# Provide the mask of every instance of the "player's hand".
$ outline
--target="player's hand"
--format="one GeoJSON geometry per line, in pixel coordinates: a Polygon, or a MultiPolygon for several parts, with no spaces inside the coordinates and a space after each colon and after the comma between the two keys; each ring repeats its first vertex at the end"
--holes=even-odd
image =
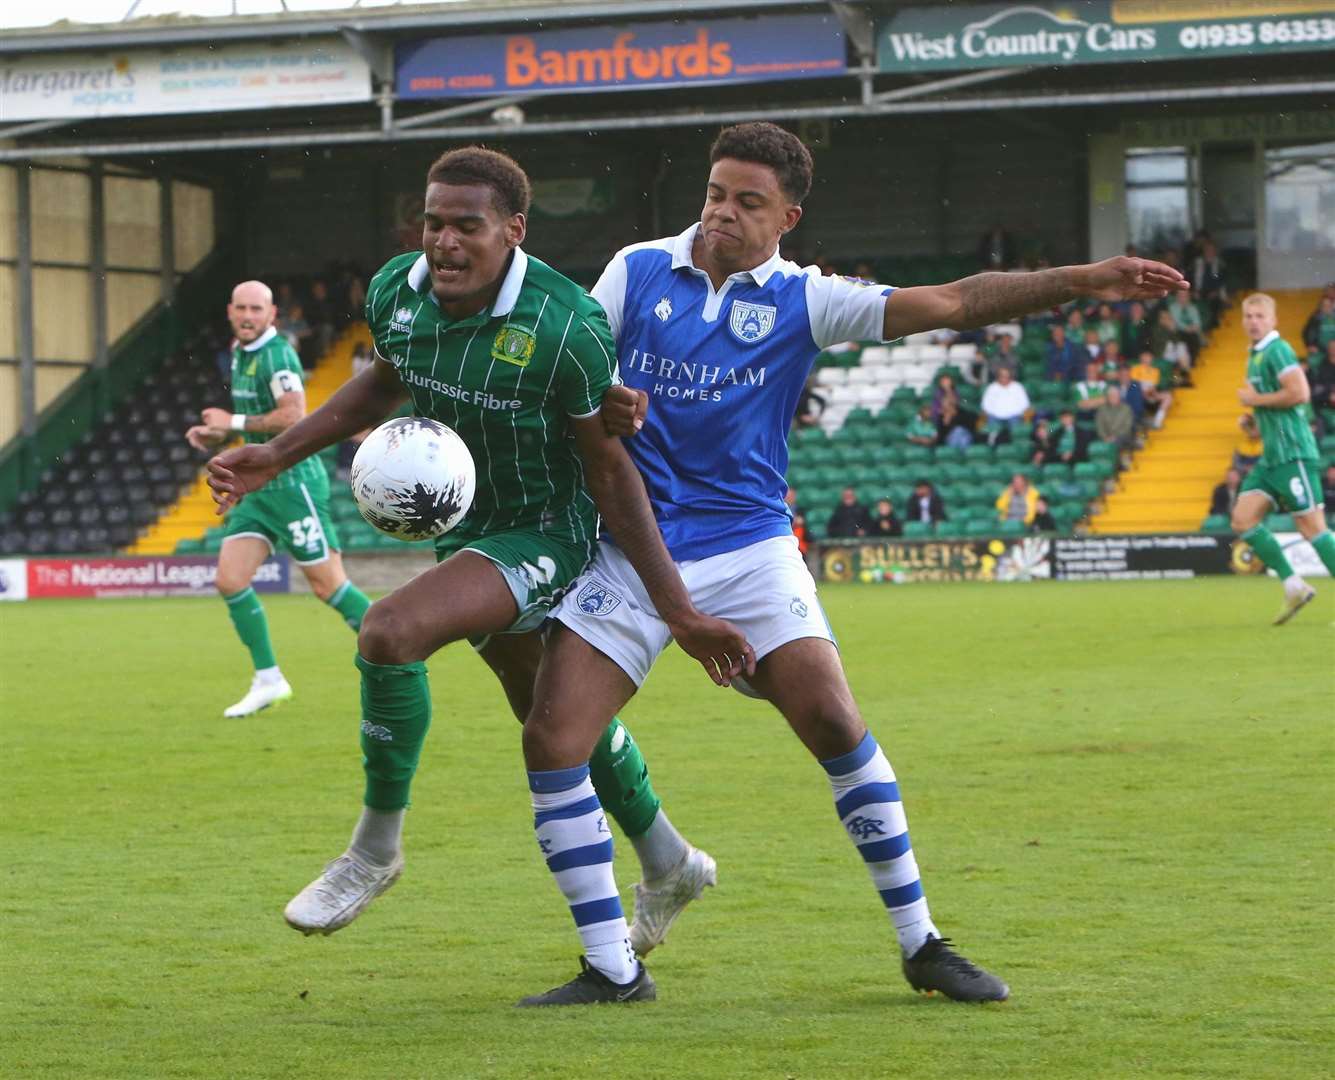
{"type": "Polygon", "coordinates": [[[1109,302],[1161,299],[1175,292],[1184,292],[1190,289],[1190,284],[1179,271],[1164,263],[1128,256],[1118,256],[1078,268],[1076,282],[1082,295],[1109,302]]]}
{"type": "Polygon", "coordinates": [[[233,414],[222,408],[210,407],[204,409],[201,415],[202,423],[211,428],[224,432],[230,432],[233,414]]]}
{"type": "Polygon", "coordinates": [[[1248,385],[1241,386],[1237,392],[1238,400],[1243,406],[1252,407],[1258,405],[1258,395],[1252,386],[1248,385]]]}
{"type": "Polygon", "coordinates": [[[200,451],[210,451],[217,445],[219,438],[215,430],[205,425],[195,425],[188,429],[185,436],[189,445],[200,451]]]}
{"type": "Polygon", "coordinates": [[[248,444],[224,452],[207,462],[208,482],[219,516],[238,504],[245,495],[261,488],[281,471],[277,456],[268,444],[248,444]]]}
{"type": "Polygon", "coordinates": [[[642,428],[648,410],[648,396],[646,392],[615,384],[607,390],[602,401],[601,414],[605,430],[610,437],[631,437],[642,428]]]}
{"type": "Polygon", "coordinates": [[[713,681],[719,686],[728,687],[733,678],[741,674],[753,676],[756,666],[754,650],[741,631],[731,623],[695,611],[691,615],[670,624],[669,629],[680,648],[699,662],[713,681]]]}

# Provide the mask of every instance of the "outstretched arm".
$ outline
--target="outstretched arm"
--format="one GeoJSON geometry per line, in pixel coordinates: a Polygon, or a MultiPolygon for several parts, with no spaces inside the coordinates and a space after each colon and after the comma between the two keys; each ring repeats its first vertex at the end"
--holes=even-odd
{"type": "Polygon", "coordinates": [[[257,490],[279,473],[322,449],[380,422],[404,401],[407,394],[393,366],[378,358],[371,367],[348,381],[321,407],[267,442],[239,447],[219,455],[209,462],[209,484],[220,513],[234,505],[246,494],[257,490]]]}
{"type": "Polygon", "coordinates": [[[1154,300],[1190,286],[1181,273],[1166,264],[1120,255],[1097,263],[1025,273],[983,273],[940,286],[899,288],[886,299],[884,321],[884,340],[891,340],[916,332],[945,328],[961,330],[972,329],[1026,315],[1083,297],[1107,301],[1154,300]]]}
{"type": "Polygon", "coordinates": [[[619,439],[607,433],[600,416],[570,420],[584,467],[589,491],[607,527],[641,579],[658,612],[682,650],[697,660],[716,683],[725,686],[738,674],[752,675],[755,669],[754,651],[741,631],[728,622],[704,614],[696,609],[658,530],[641,477],[619,439]]]}

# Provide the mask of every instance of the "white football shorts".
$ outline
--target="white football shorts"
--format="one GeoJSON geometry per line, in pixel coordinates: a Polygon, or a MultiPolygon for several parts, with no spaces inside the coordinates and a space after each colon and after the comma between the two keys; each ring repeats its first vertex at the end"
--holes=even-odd
{"type": "MultiPolygon", "coordinates": [[[[834,642],[834,636],[816,594],[816,585],[791,534],[763,540],[744,548],[698,560],[681,561],[676,564],[695,606],[706,614],[731,621],[743,631],[759,659],[792,640],[814,637],[834,642]]],[[[615,546],[601,540],[593,560],[553,611],[551,615],[614,661],[640,687],[655,661],[671,640],[671,635],[625,555],[615,546]]]]}

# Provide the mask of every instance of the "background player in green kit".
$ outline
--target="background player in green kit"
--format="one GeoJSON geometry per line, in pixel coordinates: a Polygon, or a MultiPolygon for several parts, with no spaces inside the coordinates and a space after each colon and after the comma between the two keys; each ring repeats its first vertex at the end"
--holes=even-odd
{"type": "Polygon", "coordinates": [[[1264,445],[1262,457],[1245,478],[1232,514],[1232,525],[1266,566],[1275,571],[1284,584],[1285,602],[1274,624],[1282,625],[1314,598],[1315,592],[1302,577],[1296,574],[1275,536],[1261,522],[1274,509],[1290,512],[1299,531],[1310,543],[1327,569],[1335,577],[1335,538],[1325,524],[1320,483],[1321,469],[1317,444],[1305,414],[1311,391],[1293,349],[1278,335],[1275,300],[1260,292],[1247,297],[1242,306],[1243,327],[1252,344],[1247,360],[1246,383],[1237,393],[1242,405],[1253,408],[1264,445]]]}
{"type": "MultiPolygon", "coordinates": [[[[251,654],[255,675],[247,695],[223,712],[226,717],[244,717],[292,696],[292,690],[279,667],[269,637],[266,614],[251,584],[256,570],[276,549],[286,550],[305,575],[315,595],[335,609],[353,630],[358,630],[370,600],[348,580],[342,564],[337,534],[329,510],[328,474],[317,460],[306,460],[273,477],[265,491],[228,514],[218,562],[216,586],[225,601],[238,636],[251,654]]],[[[248,444],[262,443],[292,426],[306,414],[301,362],[287,340],[273,327],[276,311],[270,289],[260,281],[246,281],[234,287],[227,313],[235,337],[231,369],[232,412],[214,407],[203,410],[201,424],[189,428],[185,438],[198,449],[210,449],[239,433],[248,444]]]]}
{"type": "MultiPolygon", "coordinates": [[[[378,353],[371,369],[352,379],[315,413],[269,443],[232,450],[210,463],[211,483],[220,505],[230,505],[308,455],[378,422],[410,396],[414,412],[445,422],[459,433],[474,456],[479,483],[469,515],[438,546],[441,563],[370,607],[359,635],[357,664],[362,673],[362,746],[367,779],[363,811],[348,849],[288,905],[284,916],[298,930],[329,933],[347,924],[402,872],[402,817],[432,711],[423,660],[450,642],[468,638],[496,672],[517,712],[531,698],[535,628],[592,556],[599,514],[662,607],[679,645],[721,683],[754,666],[750,646],[731,624],[703,615],[692,605],[658,531],[637,470],[598,412],[615,378],[615,357],[606,316],[589,294],[522,250],[530,192],[527,176],[510,158],[476,147],[446,153],[429,170],[422,250],[394,258],[372,279],[366,309],[378,353]]],[[[601,739],[592,769],[610,800],[605,805],[634,841],[656,909],[646,945],[655,945],[681,905],[713,880],[713,860],[687,845],[663,815],[626,731],[614,720],[601,739]]]]}

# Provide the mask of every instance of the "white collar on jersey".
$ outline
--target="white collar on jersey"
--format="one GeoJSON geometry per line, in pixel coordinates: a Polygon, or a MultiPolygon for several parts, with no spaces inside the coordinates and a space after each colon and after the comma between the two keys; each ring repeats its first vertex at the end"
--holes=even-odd
{"type": "MultiPolygon", "coordinates": [[[[695,266],[692,259],[693,242],[701,225],[698,221],[676,237],[673,250],[672,270],[685,268],[704,272],[695,266]]],[[[763,286],[782,261],[777,246],[774,253],[762,263],[747,271],[739,272],[749,275],[757,285],[763,286]]]]}
{"type": "Polygon", "coordinates": [[[278,333],[276,327],[271,325],[267,330],[254,341],[249,344],[242,346],[243,351],[252,352],[259,350],[275,337],[278,333]]]}
{"type": "MultiPolygon", "coordinates": [[[[516,304],[522,288],[528,264],[528,257],[521,247],[516,246],[510,267],[506,274],[490,313],[492,317],[502,317],[510,315],[516,304]]],[[[424,252],[410,268],[407,279],[409,287],[415,291],[420,291],[429,274],[428,261],[424,252]]]]}
{"type": "Polygon", "coordinates": [[[1253,351],[1261,351],[1274,341],[1280,337],[1277,329],[1271,331],[1254,343],[1251,347],[1253,351]]]}

